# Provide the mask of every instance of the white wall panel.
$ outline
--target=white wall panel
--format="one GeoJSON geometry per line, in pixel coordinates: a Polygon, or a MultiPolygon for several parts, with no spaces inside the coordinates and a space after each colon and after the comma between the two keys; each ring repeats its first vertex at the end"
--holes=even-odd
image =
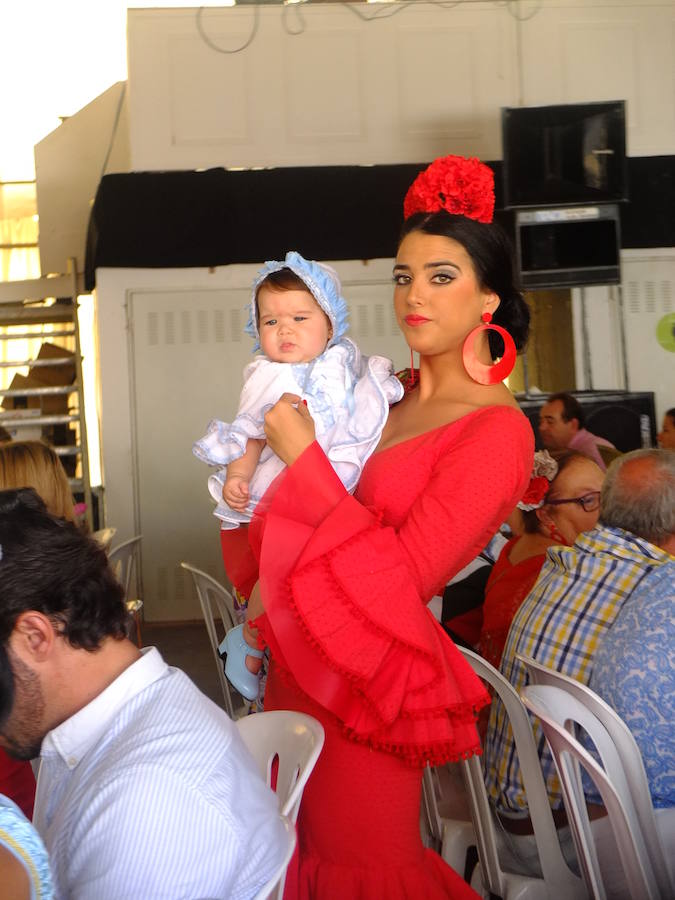
{"type": "Polygon", "coordinates": [[[675,353],[667,351],[657,339],[657,326],[664,316],[675,314],[675,248],[667,249],[629,250],[623,253],[624,312],[627,337],[627,362],[630,390],[655,391],[658,427],[665,409],[672,408],[675,397],[675,353]]]}
{"type": "Polygon", "coordinates": [[[288,35],[283,42],[287,122],[286,138],[289,144],[305,142],[333,140],[367,141],[366,127],[367,112],[364,106],[365,97],[363,81],[363,53],[359,34],[356,29],[342,30],[328,31],[314,30],[311,42],[288,35]]]}
{"type": "Polygon", "coordinates": [[[444,153],[468,153],[495,160],[501,153],[499,107],[515,103],[516,22],[502,6],[480,2],[446,7],[423,4],[402,6],[395,15],[383,16],[380,11],[375,21],[363,22],[357,14],[373,16],[375,12],[359,3],[356,14],[345,4],[306,5],[299,13],[281,5],[204,10],[200,24],[209,41],[224,50],[243,46],[256,27],[251,45],[237,53],[220,53],[207,45],[197,28],[196,10],[129,10],[129,62],[132,168],[138,170],[197,168],[222,165],[236,167],[420,162],[444,153]]]}
{"type": "Polygon", "coordinates": [[[550,0],[521,25],[522,104],[530,105],[623,99],[627,101],[627,148],[629,156],[672,154],[675,150],[675,5],[671,0],[635,2],[621,0],[550,0]]]}
{"type": "Polygon", "coordinates": [[[597,390],[618,389],[654,392],[658,424],[665,410],[672,407],[675,396],[675,354],[666,350],[657,340],[657,326],[664,316],[675,313],[675,249],[622,250],[622,282],[620,295],[618,286],[599,286],[586,288],[573,290],[573,320],[576,352],[575,359],[578,388],[597,390]],[[582,349],[584,344],[584,309],[591,361],[591,384],[585,378],[582,349]],[[626,343],[625,365],[628,383],[624,383],[624,363],[621,332],[622,323],[626,343]]]}
{"type": "Polygon", "coordinates": [[[251,106],[250,85],[250,58],[244,53],[229,57],[214,53],[204,53],[204,43],[193,37],[171,37],[168,42],[168,70],[167,93],[169,100],[170,126],[170,138],[173,146],[195,146],[243,142],[250,139],[249,110],[251,106]],[[189,71],[190,77],[184,77],[189,71]]]}

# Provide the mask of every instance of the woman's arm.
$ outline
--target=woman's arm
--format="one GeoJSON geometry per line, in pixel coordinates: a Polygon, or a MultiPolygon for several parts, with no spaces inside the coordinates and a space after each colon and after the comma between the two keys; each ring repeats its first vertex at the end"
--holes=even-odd
{"type": "Polygon", "coordinates": [[[461,753],[471,744],[474,708],[485,703],[485,691],[469,670],[457,677],[456,650],[423,606],[433,590],[480,551],[522,493],[531,467],[533,436],[527,420],[511,408],[501,413],[476,416],[469,424],[452,431],[425,484],[399,529],[384,525],[377,514],[348,495],[319,446],[311,443],[293,462],[263,502],[262,515],[254,517],[250,534],[260,561],[260,584],[268,622],[260,624],[277,663],[290,670],[302,689],[341,720],[346,729],[380,747],[411,743],[410,758],[452,758],[451,745],[464,725],[469,730],[461,753]],[[445,748],[439,755],[426,743],[429,728],[445,748]]]}

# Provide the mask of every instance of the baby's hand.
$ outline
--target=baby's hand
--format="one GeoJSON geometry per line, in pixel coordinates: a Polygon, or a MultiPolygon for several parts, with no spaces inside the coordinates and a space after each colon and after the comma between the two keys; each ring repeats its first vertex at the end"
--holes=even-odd
{"type": "Polygon", "coordinates": [[[222,495],[226,503],[233,509],[241,512],[245,511],[249,500],[249,490],[248,481],[242,476],[234,474],[228,475],[223,486],[222,495]]]}

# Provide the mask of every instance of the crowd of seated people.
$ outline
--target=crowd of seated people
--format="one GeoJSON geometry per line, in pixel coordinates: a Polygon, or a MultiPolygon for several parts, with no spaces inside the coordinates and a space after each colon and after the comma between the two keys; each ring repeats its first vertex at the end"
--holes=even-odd
{"type": "MultiPolygon", "coordinates": [[[[666,412],[658,439],[660,450],[638,450],[614,459],[605,483],[601,454],[564,451],[571,443],[548,423],[541,429],[559,467],[550,483],[535,487],[545,470],[542,452],[536,454],[531,487],[508,522],[514,535],[506,542],[496,563],[483,569],[481,580],[473,583],[473,594],[463,584],[465,608],[455,617],[450,599],[457,596],[457,584],[446,588],[445,625],[450,634],[479,652],[519,690],[527,683],[526,672],[515,656],[521,653],[590,685],[631,727],[644,758],[662,840],[671,856],[675,845],[675,730],[672,726],[675,667],[672,609],[675,563],[675,409],[666,412]]],[[[506,839],[505,865],[516,871],[541,874],[515,749],[502,703],[493,700],[484,750],[486,786],[506,839]]],[[[604,875],[612,897],[626,896],[621,867],[611,866],[613,839],[597,794],[588,794],[594,834],[604,856],[604,875]]],[[[553,762],[541,732],[535,729],[544,774],[565,854],[573,861],[574,852],[553,762]]],[[[565,422],[565,395],[553,395],[542,409],[543,423],[551,411],[565,422]]],[[[580,432],[575,420],[571,436],[580,432]]]]}
{"type": "MultiPolygon", "coordinates": [[[[673,732],[675,669],[672,609],[675,561],[675,410],[667,411],[659,437],[660,450],[630,452],[614,462],[603,485],[602,469],[584,453],[553,447],[555,460],[546,452],[537,453],[531,486],[510,521],[514,535],[505,543],[486,583],[479,632],[473,631],[474,647],[519,689],[527,679],[515,656],[520,652],[588,684],[618,712],[633,731],[644,759],[662,839],[670,855],[675,847],[675,736],[673,732]]],[[[39,802],[36,817],[40,835],[31,824],[36,784],[29,761],[15,761],[0,749],[0,838],[0,878],[16,898],[31,897],[37,885],[47,899],[53,891],[45,844],[49,847],[57,889],[73,897],[86,897],[91,889],[105,897],[122,896],[123,879],[134,885],[134,859],[118,833],[113,804],[106,800],[109,821],[90,843],[76,832],[83,809],[63,807],[47,812],[47,792],[39,802]],[[100,859],[112,860],[124,844],[125,874],[117,867],[102,873],[100,859]]],[[[0,442],[0,519],[15,535],[18,521],[38,543],[47,524],[73,521],[73,502],[67,478],[56,453],[40,442],[0,442]],[[45,505],[15,489],[33,486],[45,505]]],[[[498,699],[492,703],[484,756],[486,787],[508,838],[511,860],[520,871],[540,872],[519,769],[503,708],[498,699]]],[[[65,643],[65,670],[93,673],[105,696],[120,653],[138,653],[119,632],[102,632],[97,650],[94,638],[71,636],[24,625],[21,612],[0,647],[0,717],[24,687],[9,677],[8,654],[37,640],[65,643]],[[104,661],[99,648],[115,651],[104,661]]],[[[263,878],[252,871],[282,846],[273,814],[276,805],[260,790],[257,819],[246,816],[246,829],[255,819],[258,843],[247,830],[247,848],[258,848],[255,867],[233,851],[226,864],[212,863],[209,885],[263,878]]],[[[64,714],[63,703],[46,689],[47,711],[24,754],[30,757],[53,746],[55,754],[47,764],[55,769],[44,790],[54,796],[65,778],[94,782],[103,774],[116,784],[117,772],[99,759],[100,771],[78,773],[63,757],[55,724],[64,714]]],[[[621,869],[607,865],[613,842],[597,796],[588,795],[594,831],[610,896],[622,897],[621,869]]],[[[539,734],[541,763],[563,846],[571,859],[573,854],[557,778],[547,746],[539,734]]],[[[134,806],[129,793],[117,810],[127,823],[133,815],[136,833],[152,834],[152,811],[134,806]]],[[[54,555],[52,572],[35,575],[36,590],[63,577],[62,557],[54,555]]],[[[186,796],[175,812],[203,818],[202,800],[186,796]]],[[[93,699],[73,696],[64,721],[75,721],[93,699]]],[[[229,750],[237,777],[255,779],[244,756],[229,750]]],[[[223,716],[211,724],[220,740],[236,741],[223,716]]],[[[159,683],[171,672],[159,657],[147,684],[159,683]]],[[[158,852],[166,879],[166,838],[158,852]]],[[[227,840],[222,834],[212,858],[220,857],[227,840]]],[[[138,772],[139,784],[149,785],[155,776],[138,772]]],[[[11,556],[12,541],[6,530],[2,541],[11,556]]],[[[179,759],[186,749],[172,747],[168,753],[179,759]]],[[[71,541],[88,541],[73,527],[71,541]]],[[[11,573],[1,587],[12,595],[11,573]]],[[[17,562],[24,579],[27,562],[17,562]]],[[[173,687],[166,696],[171,709],[173,687]]],[[[212,838],[219,829],[210,822],[212,838]]]]}
{"type": "MultiPolygon", "coordinates": [[[[526,684],[526,671],[516,656],[521,653],[588,685],[593,674],[596,657],[619,623],[618,642],[625,633],[622,611],[641,610],[644,597],[653,597],[654,590],[672,606],[675,565],[675,455],[672,451],[640,450],[626,454],[612,464],[602,487],[599,524],[579,536],[573,546],[555,546],[549,549],[539,579],[514,616],[499,668],[518,691],[526,684]]],[[[492,704],[484,754],[486,787],[502,824],[511,837],[511,849],[521,865],[536,874],[538,862],[517,755],[503,705],[497,698],[492,704]]],[[[667,768],[671,791],[667,809],[659,818],[663,842],[671,854],[675,846],[675,799],[674,786],[675,737],[672,728],[660,731],[659,763],[667,768]]],[[[537,723],[533,722],[545,779],[555,819],[563,829],[566,823],[555,765],[537,723]]],[[[658,705],[661,691],[666,689],[673,672],[662,683],[655,668],[652,677],[636,680],[634,670],[622,677],[633,686],[632,704],[645,706],[649,690],[658,696],[650,701],[658,705]]],[[[659,600],[651,600],[655,608],[651,623],[644,622],[645,635],[651,626],[656,630],[649,636],[653,646],[665,638],[658,619],[659,600]]],[[[617,690],[605,685],[609,679],[602,669],[599,674],[601,689],[610,698],[617,690]]],[[[606,822],[595,826],[598,836],[609,837],[606,822]]],[[[592,815],[602,819],[605,809],[590,806],[592,815]]],[[[562,833],[569,846],[569,831],[562,833]]],[[[661,656],[661,664],[667,666],[667,657],[661,656]]]]}

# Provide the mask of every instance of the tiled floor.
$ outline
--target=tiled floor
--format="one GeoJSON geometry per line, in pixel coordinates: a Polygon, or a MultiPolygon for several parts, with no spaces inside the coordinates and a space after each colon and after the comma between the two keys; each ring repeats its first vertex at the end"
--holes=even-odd
{"type": "Polygon", "coordinates": [[[201,624],[155,625],[145,622],[142,627],[142,640],[144,646],[156,646],[164,658],[166,662],[185,671],[200,689],[216,703],[223,706],[222,693],[205,626],[201,624]]]}

